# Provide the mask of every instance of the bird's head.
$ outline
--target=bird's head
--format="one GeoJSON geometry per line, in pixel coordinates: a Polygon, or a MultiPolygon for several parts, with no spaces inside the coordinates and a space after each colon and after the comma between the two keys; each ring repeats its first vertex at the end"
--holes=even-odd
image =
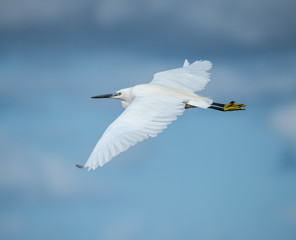
{"type": "Polygon", "coordinates": [[[111,94],[107,94],[99,95],[91,97],[92,98],[96,99],[97,98],[108,98],[119,99],[125,101],[129,99],[130,97],[130,88],[125,88],[127,89],[122,89],[116,92],[111,94]]]}

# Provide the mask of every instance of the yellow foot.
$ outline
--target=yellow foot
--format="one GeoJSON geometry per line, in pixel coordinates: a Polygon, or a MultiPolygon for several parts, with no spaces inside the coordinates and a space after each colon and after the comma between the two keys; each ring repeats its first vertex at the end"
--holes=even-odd
{"type": "Polygon", "coordinates": [[[244,109],[245,105],[243,104],[235,104],[234,100],[233,102],[232,100],[231,102],[224,105],[223,110],[226,111],[234,111],[245,110],[245,107],[244,109]]]}

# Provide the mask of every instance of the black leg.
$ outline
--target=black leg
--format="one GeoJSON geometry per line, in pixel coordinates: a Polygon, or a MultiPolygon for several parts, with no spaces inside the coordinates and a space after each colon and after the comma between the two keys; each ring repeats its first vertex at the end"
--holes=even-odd
{"type": "Polygon", "coordinates": [[[224,104],[213,102],[212,105],[220,107],[224,107],[226,105],[224,104]]]}
{"type": "MultiPolygon", "coordinates": [[[[213,106],[211,106],[208,108],[214,109],[220,111],[226,111],[222,108],[213,106]]],[[[223,106],[224,106],[224,105],[223,104],[223,106]]]]}

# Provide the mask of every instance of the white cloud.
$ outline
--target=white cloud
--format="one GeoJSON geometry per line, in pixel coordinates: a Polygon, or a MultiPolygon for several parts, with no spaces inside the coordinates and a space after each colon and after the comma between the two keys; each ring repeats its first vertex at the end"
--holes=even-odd
{"type": "Polygon", "coordinates": [[[281,211],[278,216],[280,220],[285,221],[283,222],[291,224],[295,229],[296,225],[296,204],[291,204],[293,205],[286,206],[285,208],[281,209],[281,211]]]}
{"type": "Polygon", "coordinates": [[[277,132],[285,137],[291,141],[295,146],[296,148],[296,102],[295,102],[276,108],[272,114],[272,124],[277,132]]]}
{"type": "Polygon", "coordinates": [[[85,9],[84,7],[88,5],[90,1],[86,0],[74,0],[70,1],[64,0],[54,0],[50,1],[42,0],[3,0],[0,4],[0,28],[16,28],[30,25],[49,24],[59,24],[63,21],[70,21],[74,19],[82,13],[85,9]]]}
{"type": "Polygon", "coordinates": [[[59,156],[55,156],[44,151],[35,146],[30,145],[24,142],[21,143],[11,135],[4,131],[1,131],[0,144],[1,148],[0,175],[0,193],[3,192],[14,200],[30,202],[34,202],[44,198],[50,198],[60,200],[71,198],[82,198],[91,196],[104,197],[108,197],[111,190],[106,188],[105,185],[91,181],[91,177],[86,178],[82,171],[76,168],[73,163],[66,164],[68,161],[59,156]],[[97,190],[94,194],[93,189],[97,190]]]}
{"type": "Polygon", "coordinates": [[[0,228],[1,236],[6,238],[9,239],[21,239],[25,231],[24,221],[21,216],[18,215],[20,214],[8,214],[10,215],[6,215],[0,222],[0,228]]]}
{"type": "Polygon", "coordinates": [[[138,34],[150,32],[155,33],[155,31],[160,34],[168,32],[177,33],[174,38],[185,38],[190,36],[194,38],[194,42],[207,36],[214,39],[218,39],[220,43],[230,41],[246,46],[252,46],[265,43],[271,43],[278,44],[280,40],[295,39],[292,24],[295,20],[295,16],[294,11],[296,3],[292,0],[276,1],[270,1],[266,0],[260,1],[238,1],[232,0],[222,1],[193,1],[189,0],[185,1],[170,1],[166,0],[158,1],[143,1],[129,0],[125,1],[115,0],[100,0],[96,1],[86,0],[55,0],[51,1],[41,0],[5,0],[0,3],[0,28],[16,28],[24,26],[43,26],[50,25],[59,26],[62,24],[68,25],[84,19],[89,23],[104,27],[112,31],[113,27],[123,29],[127,27],[137,29],[138,34]]]}
{"type": "Polygon", "coordinates": [[[107,225],[104,230],[103,235],[103,239],[110,240],[120,240],[137,239],[141,238],[141,232],[143,232],[143,228],[144,224],[138,216],[133,216],[129,215],[122,218],[118,219],[107,225]]]}
{"type": "MultiPolygon", "coordinates": [[[[235,62],[235,61],[226,62],[220,61],[214,62],[214,66],[212,71],[211,81],[204,91],[207,96],[216,97],[228,97],[243,98],[253,103],[255,102],[260,105],[259,101],[263,100],[266,101],[269,97],[283,99],[293,94],[296,88],[295,76],[296,72],[292,65],[288,66],[279,60],[275,64],[273,59],[266,59],[266,55],[262,57],[252,58],[246,58],[243,60],[235,62]]],[[[286,62],[295,61],[294,58],[290,60],[286,60],[286,62]]],[[[271,99],[271,104],[274,104],[271,99]]]]}

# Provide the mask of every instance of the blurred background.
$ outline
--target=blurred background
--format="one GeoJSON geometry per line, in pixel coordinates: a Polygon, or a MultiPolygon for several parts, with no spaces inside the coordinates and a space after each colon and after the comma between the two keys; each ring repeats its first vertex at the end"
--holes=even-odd
{"type": "Polygon", "coordinates": [[[296,2],[292,0],[275,1],[211,0],[192,1],[162,0],[139,1],[133,0],[0,0],[0,239],[98,239],[107,240],[148,239],[196,239],[203,240],[296,239],[296,31],[296,2]],[[84,164],[96,143],[106,128],[123,110],[118,100],[91,100],[90,96],[112,92],[137,84],[151,82],[154,73],[182,66],[185,58],[191,62],[204,59],[212,61],[211,81],[201,94],[223,103],[233,100],[247,104],[247,111],[222,113],[216,110],[190,109],[156,138],[146,140],[118,156],[102,168],[89,172],[77,169],[74,164],[84,164]]]}

